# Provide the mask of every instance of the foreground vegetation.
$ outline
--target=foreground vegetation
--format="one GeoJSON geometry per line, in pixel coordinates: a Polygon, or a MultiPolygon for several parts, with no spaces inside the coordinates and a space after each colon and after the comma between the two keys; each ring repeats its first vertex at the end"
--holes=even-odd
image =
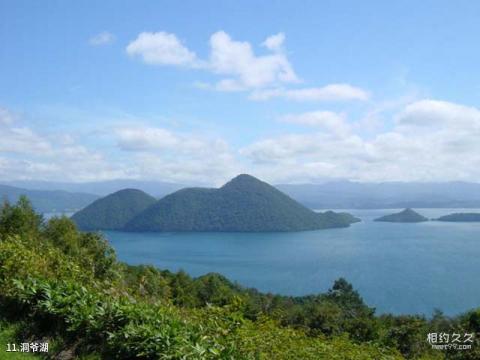
{"type": "MultiPolygon", "coordinates": [[[[194,279],[183,272],[173,273],[148,266],[130,266],[117,261],[113,250],[100,234],[79,232],[72,221],[65,217],[44,220],[33,211],[27,199],[22,197],[16,205],[4,204],[0,211],[0,341],[14,342],[49,341],[49,353],[43,357],[69,359],[298,359],[480,359],[478,339],[470,351],[433,351],[426,340],[428,332],[476,333],[480,332],[480,310],[474,311],[452,319],[437,312],[432,319],[416,316],[375,316],[374,309],[368,307],[349,283],[343,279],[338,279],[327,293],[303,297],[289,297],[261,293],[252,289],[245,289],[217,274],[210,274],[194,279]]],[[[27,358],[17,354],[5,353],[2,348],[0,358],[27,358]]]]}

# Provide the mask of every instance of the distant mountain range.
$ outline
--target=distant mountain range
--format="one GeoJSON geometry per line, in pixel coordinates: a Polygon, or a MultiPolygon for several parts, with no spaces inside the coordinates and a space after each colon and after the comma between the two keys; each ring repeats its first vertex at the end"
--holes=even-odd
{"type": "Polygon", "coordinates": [[[336,181],[322,184],[277,185],[276,187],[309,208],[316,209],[342,209],[419,208],[480,208],[480,184],[463,182],[427,183],[408,183],[396,182],[374,183],[362,183],[346,181],[336,181]]]}
{"type": "Polygon", "coordinates": [[[57,212],[57,213],[70,212],[74,212],[83,208],[97,199],[97,195],[82,193],[74,193],[58,190],[54,191],[32,190],[4,185],[0,185],[0,200],[7,200],[14,203],[22,195],[26,195],[29,199],[36,210],[42,213],[57,212]]]}
{"type": "Polygon", "coordinates": [[[150,194],[158,198],[162,197],[173,192],[186,187],[186,185],[159,181],[122,180],[117,180],[79,183],[57,182],[37,181],[18,181],[2,182],[3,184],[18,187],[29,189],[50,191],[55,190],[60,190],[70,192],[76,192],[92,194],[100,196],[104,196],[123,189],[138,189],[150,194]]]}
{"type": "MultiPolygon", "coordinates": [[[[463,182],[427,183],[408,183],[396,182],[374,183],[364,183],[345,181],[333,181],[320,184],[299,184],[275,185],[278,189],[307,207],[313,209],[351,209],[400,208],[480,208],[480,184],[463,182]]],[[[79,183],[33,181],[21,181],[3,182],[3,184],[20,189],[20,193],[34,192],[36,197],[44,200],[36,200],[30,196],[40,211],[66,211],[70,209],[78,209],[87,205],[99,197],[107,195],[126,188],[132,188],[141,190],[155,197],[160,198],[186,187],[186,185],[157,181],[119,180],[97,182],[79,183]],[[41,191],[50,191],[46,194],[41,194],[41,191]],[[59,195],[53,195],[52,191],[59,195]],[[66,193],[76,193],[70,195],[66,193]]],[[[8,193],[18,193],[18,191],[4,190],[0,195],[8,193]]]]}
{"type": "Polygon", "coordinates": [[[345,227],[359,220],[349,214],[332,212],[316,213],[297,202],[274,187],[251,176],[243,174],[236,177],[218,189],[206,188],[188,188],[180,190],[161,199],[148,206],[152,201],[151,197],[139,190],[124,190],[110,195],[96,202],[73,216],[80,228],[88,230],[97,229],[101,230],[113,229],[132,231],[231,231],[236,232],[289,231],[313,230],[326,228],[345,227]]]}

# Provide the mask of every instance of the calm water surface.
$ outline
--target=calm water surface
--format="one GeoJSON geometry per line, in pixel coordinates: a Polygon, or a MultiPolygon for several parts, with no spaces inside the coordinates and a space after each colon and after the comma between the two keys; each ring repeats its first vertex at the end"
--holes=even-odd
{"type": "MultiPolygon", "coordinates": [[[[338,277],[344,277],[353,284],[370,306],[376,307],[378,312],[431,314],[433,309],[438,308],[449,314],[456,314],[469,309],[480,306],[480,223],[451,223],[431,222],[415,224],[378,223],[371,221],[376,217],[395,212],[390,210],[348,210],[363,220],[349,228],[290,233],[130,233],[109,231],[104,233],[117,251],[119,259],[131,264],[151,264],[174,271],[182,269],[195,277],[210,272],[218,272],[243,285],[265,291],[291,295],[302,295],[326,291],[338,277]]],[[[463,210],[459,209],[418,209],[420,213],[431,218],[463,210]]],[[[468,212],[480,212],[469,208],[468,212]]]]}

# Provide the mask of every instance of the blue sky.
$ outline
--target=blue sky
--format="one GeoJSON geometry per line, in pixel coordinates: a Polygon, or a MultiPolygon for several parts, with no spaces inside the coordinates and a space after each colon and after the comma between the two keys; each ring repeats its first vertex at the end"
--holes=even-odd
{"type": "Polygon", "coordinates": [[[150,179],[216,185],[243,171],[273,182],[315,182],[338,178],[362,181],[478,181],[480,176],[480,84],[479,71],[480,3],[472,1],[405,1],[399,2],[369,1],[181,1],[0,1],[0,178],[83,181],[123,178],[150,179]]]}

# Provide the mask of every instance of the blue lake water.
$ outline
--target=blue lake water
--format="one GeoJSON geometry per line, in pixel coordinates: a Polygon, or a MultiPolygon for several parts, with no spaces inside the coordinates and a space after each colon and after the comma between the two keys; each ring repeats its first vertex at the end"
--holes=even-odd
{"type": "MultiPolygon", "coordinates": [[[[408,313],[420,313],[429,315],[436,307],[452,315],[480,306],[480,223],[453,223],[431,222],[412,224],[402,224],[373,222],[374,218],[397,210],[348,210],[353,214],[362,219],[361,223],[354,224],[350,228],[290,233],[131,233],[110,231],[104,233],[116,250],[119,259],[131,264],[152,264],[160,268],[176,271],[183,269],[194,277],[210,272],[218,272],[244,286],[257,288],[262,291],[291,295],[302,295],[326,291],[338,277],[344,277],[353,284],[368,304],[377,308],[377,312],[408,313]]],[[[450,213],[464,211],[460,209],[416,209],[423,215],[433,218],[450,213]]],[[[469,208],[466,212],[480,212],[469,208]]]]}

